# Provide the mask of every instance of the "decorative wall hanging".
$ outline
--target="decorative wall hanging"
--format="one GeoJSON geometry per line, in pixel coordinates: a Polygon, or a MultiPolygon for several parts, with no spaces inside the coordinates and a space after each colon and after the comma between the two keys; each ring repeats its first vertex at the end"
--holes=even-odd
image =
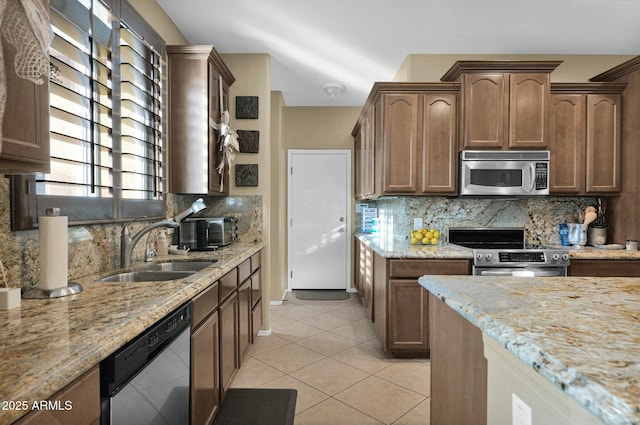
{"type": "Polygon", "coordinates": [[[2,122],[5,110],[7,93],[5,72],[15,72],[18,77],[29,80],[36,84],[41,85],[46,81],[49,75],[49,61],[50,25],[48,1],[25,1],[12,0],[8,1],[0,1],[0,28],[1,32],[0,39],[0,152],[2,152],[2,122]],[[5,67],[2,44],[2,40],[9,42],[17,49],[17,53],[12,64],[5,67]]]}
{"type": "Polygon", "coordinates": [[[259,119],[258,96],[236,96],[236,119],[259,119]]]}
{"type": "Polygon", "coordinates": [[[220,186],[220,192],[224,191],[224,174],[225,162],[230,167],[235,155],[239,150],[238,139],[238,135],[230,128],[229,124],[230,116],[228,110],[224,110],[223,103],[223,97],[222,80],[220,77],[219,82],[219,90],[221,118],[219,123],[216,123],[210,116],[209,121],[209,125],[213,128],[220,131],[217,143],[220,154],[220,161],[216,169],[221,177],[220,186]]]}
{"type": "Polygon", "coordinates": [[[235,168],[236,176],[236,186],[258,186],[258,164],[236,164],[235,168]]]}
{"type": "Polygon", "coordinates": [[[238,133],[239,151],[242,153],[259,153],[259,131],[247,130],[238,130],[237,133],[238,133]]]}

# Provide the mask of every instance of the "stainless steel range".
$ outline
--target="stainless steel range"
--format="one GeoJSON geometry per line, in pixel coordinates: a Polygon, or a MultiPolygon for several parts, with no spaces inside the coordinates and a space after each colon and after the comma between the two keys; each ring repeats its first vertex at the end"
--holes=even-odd
{"type": "Polygon", "coordinates": [[[570,260],[568,250],[566,249],[526,244],[526,233],[524,228],[501,228],[449,228],[447,234],[447,242],[473,249],[474,260],[472,270],[474,276],[566,276],[570,260]]]}

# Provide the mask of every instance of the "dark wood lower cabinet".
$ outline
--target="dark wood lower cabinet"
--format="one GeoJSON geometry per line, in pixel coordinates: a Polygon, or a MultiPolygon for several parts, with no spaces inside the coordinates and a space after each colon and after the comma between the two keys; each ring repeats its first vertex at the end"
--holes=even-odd
{"type": "Polygon", "coordinates": [[[606,277],[640,277],[640,261],[636,260],[591,260],[571,259],[568,274],[570,276],[583,276],[606,277]]]}
{"type": "Polygon", "coordinates": [[[409,354],[414,352],[418,355],[429,352],[428,307],[429,292],[419,285],[417,281],[409,280],[395,280],[389,280],[388,286],[389,296],[388,329],[390,350],[408,350],[409,354]]]}
{"type": "MultiPolygon", "coordinates": [[[[50,401],[59,402],[61,406],[65,406],[65,403],[71,403],[72,408],[68,410],[34,410],[16,421],[13,425],[100,425],[100,388],[99,383],[100,379],[99,368],[100,367],[96,366],[89,371],[51,397],[50,401]]],[[[30,403],[34,403],[33,399],[30,403]]]]}
{"type": "Polygon", "coordinates": [[[239,334],[238,317],[238,297],[237,292],[233,292],[219,307],[220,331],[220,347],[219,351],[220,357],[220,368],[221,402],[223,402],[234,379],[239,367],[238,360],[238,338],[239,334]]]}
{"type": "Polygon", "coordinates": [[[487,364],[484,354],[484,348],[481,331],[438,298],[430,295],[429,302],[430,308],[431,338],[431,425],[473,424],[478,425],[487,425],[487,364]]]}
{"type": "Polygon", "coordinates": [[[190,424],[195,425],[212,425],[219,410],[255,336],[262,326],[262,308],[260,274],[261,252],[257,252],[238,266],[227,273],[193,299],[193,314],[191,332],[191,371],[190,424]]]}
{"type": "Polygon", "coordinates": [[[418,278],[425,275],[470,275],[470,261],[465,259],[440,260],[436,259],[388,259],[373,252],[373,260],[370,266],[365,267],[364,274],[372,275],[373,282],[372,299],[374,328],[378,337],[383,344],[385,350],[397,357],[421,358],[430,356],[429,292],[419,284],[418,278]]]}
{"type": "Polygon", "coordinates": [[[239,330],[239,335],[238,364],[240,368],[243,360],[251,343],[251,321],[252,317],[251,312],[251,280],[248,279],[238,287],[238,306],[239,318],[238,322],[239,330]]]}
{"type": "Polygon", "coordinates": [[[212,424],[220,407],[219,351],[219,327],[218,312],[216,311],[201,324],[192,331],[191,340],[191,417],[191,425],[208,425],[212,424]]]}

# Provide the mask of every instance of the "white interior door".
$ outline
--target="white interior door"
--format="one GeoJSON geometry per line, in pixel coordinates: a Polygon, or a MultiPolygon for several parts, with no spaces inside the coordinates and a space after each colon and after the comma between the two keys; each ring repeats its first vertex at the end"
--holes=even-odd
{"type": "Polygon", "coordinates": [[[288,155],[288,239],[289,289],[347,289],[349,281],[350,249],[349,241],[350,227],[350,171],[351,159],[349,150],[289,150],[288,155]]]}

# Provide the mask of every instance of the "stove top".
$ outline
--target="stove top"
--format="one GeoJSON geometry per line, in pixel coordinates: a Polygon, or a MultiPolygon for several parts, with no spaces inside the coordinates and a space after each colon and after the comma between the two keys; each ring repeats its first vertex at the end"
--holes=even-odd
{"type": "Polygon", "coordinates": [[[450,228],[447,235],[449,243],[456,244],[473,249],[474,267],[502,267],[506,266],[513,267],[567,267],[569,263],[569,255],[567,249],[538,245],[526,244],[525,228],[450,228]]]}

